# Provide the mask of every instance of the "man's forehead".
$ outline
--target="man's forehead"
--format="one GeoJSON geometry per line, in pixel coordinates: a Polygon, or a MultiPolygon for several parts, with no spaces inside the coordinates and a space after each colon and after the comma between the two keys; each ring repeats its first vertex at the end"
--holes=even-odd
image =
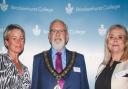
{"type": "Polygon", "coordinates": [[[65,25],[61,22],[55,22],[51,25],[53,26],[54,24],[55,26],[58,25],[56,26],[60,25],[64,26],[65,25]]]}
{"type": "Polygon", "coordinates": [[[56,22],[52,24],[52,28],[61,29],[59,28],[64,28],[64,24],[60,22],[56,22]]]}

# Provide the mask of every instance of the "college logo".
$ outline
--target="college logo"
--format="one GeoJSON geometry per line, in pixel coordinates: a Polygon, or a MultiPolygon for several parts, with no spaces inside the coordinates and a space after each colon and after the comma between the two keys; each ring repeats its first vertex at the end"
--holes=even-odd
{"type": "Polygon", "coordinates": [[[65,8],[67,14],[71,15],[73,12],[73,7],[70,2],[69,4],[68,2],[68,4],[65,8]]]}
{"type": "Polygon", "coordinates": [[[0,7],[2,11],[6,11],[8,8],[8,4],[6,4],[6,0],[3,0],[3,3],[0,4],[0,7]]]}
{"type": "Polygon", "coordinates": [[[40,30],[38,25],[34,25],[36,26],[32,29],[34,37],[35,36],[39,36],[41,32],[41,28],[40,30]]]}
{"type": "Polygon", "coordinates": [[[106,29],[105,29],[103,24],[101,24],[98,30],[99,31],[99,35],[102,36],[104,36],[106,32],[106,29]]]}

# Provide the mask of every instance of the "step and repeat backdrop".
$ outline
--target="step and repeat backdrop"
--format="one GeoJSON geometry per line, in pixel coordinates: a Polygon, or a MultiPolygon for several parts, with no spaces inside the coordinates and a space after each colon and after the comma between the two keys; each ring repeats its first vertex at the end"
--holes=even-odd
{"type": "Polygon", "coordinates": [[[128,1],[126,0],[73,0],[0,0],[0,53],[6,53],[7,51],[3,43],[3,32],[8,24],[18,24],[22,26],[25,30],[26,34],[26,39],[24,51],[20,57],[20,61],[22,61],[29,69],[30,75],[32,73],[33,57],[34,55],[39,53],[50,48],[50,45],[48,39],[49,24],[55,19],[60,19],[64,21],[68,26],[69,35],[69,41],[66,47],[71,50],[73,50],[81,53],[84,55],[87,69],[88,75],[89,84],[91,89],[94,89],[95,79],[96,74],[99,64],[102,62],[104,53],[104,40],[106,32],[110,26],[110,25],[115,24],[121,24],[127,27],[128,29],[128,1]]]}

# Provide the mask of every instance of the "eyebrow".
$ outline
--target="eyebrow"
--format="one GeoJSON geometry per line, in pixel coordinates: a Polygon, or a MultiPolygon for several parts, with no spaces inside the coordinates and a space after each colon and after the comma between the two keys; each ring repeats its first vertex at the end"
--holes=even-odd
{"type": "MultiPolygon", "coordinates": [[[[23,34],[22,36],[18,36],[21,37],[25,38],[25,36],[23,34]]],[[[16,36],[9,36],[12,37],[18,37],[16,36]]]]}
{"type": "Polygon", "coordinates": [[[65,29],[49,29],[52,30],[67,30],[65,29]]]}
{"type": "MultiPolygon", "coordinates": [[[[125,34],[116,34],[119,35],[125,36],[125,34]]],[[[108,34],[111,35],[115,35],[112,33],[108,34]]]]}

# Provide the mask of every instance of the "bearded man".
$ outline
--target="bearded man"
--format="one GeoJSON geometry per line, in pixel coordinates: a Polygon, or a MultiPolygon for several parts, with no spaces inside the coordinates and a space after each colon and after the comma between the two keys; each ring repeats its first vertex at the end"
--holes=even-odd
{"type": "Polygon", "coordinates": [[[48,50],[38,54],[34,56],[33,66],[32,81],[32,89],[89,89],[88,80],[87,75],[85,62],[84,57],[83,55],[73,51],[70,51],[65,47],[68,42],[69,38],[69,36],[67,26],[62,20],[56,19],[50,24],[50,29],[48,34],[48,38],[51,45],[51,48],[48,50]]]}

